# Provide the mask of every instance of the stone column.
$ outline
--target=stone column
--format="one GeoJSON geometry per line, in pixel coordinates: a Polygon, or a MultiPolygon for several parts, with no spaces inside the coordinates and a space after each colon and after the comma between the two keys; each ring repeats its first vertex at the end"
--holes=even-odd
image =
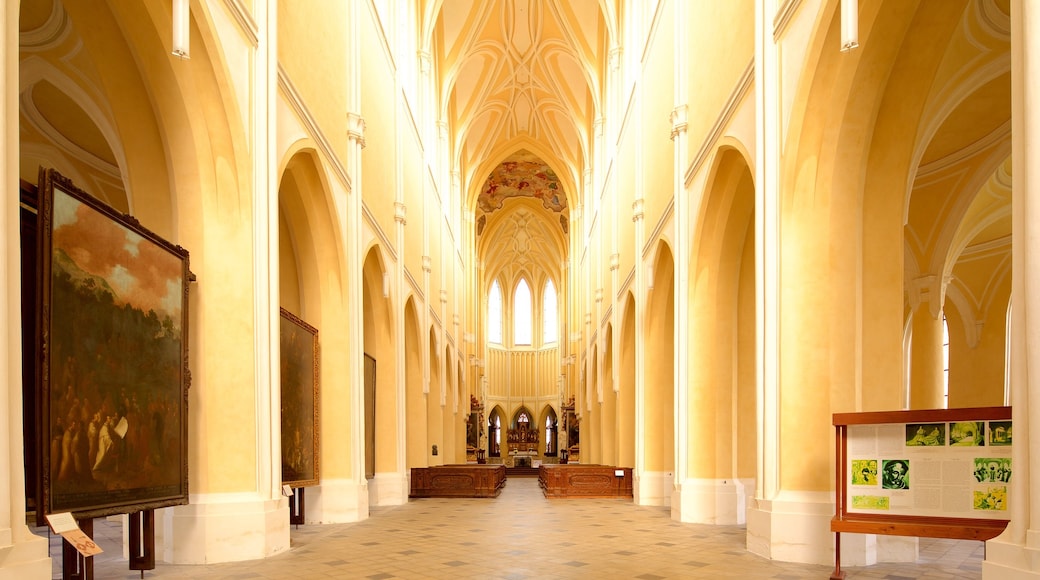
{"type": "Polygon", "coordinates": [[[31,533],[25,523],[25,490],[23,452],[22,392],[20,286],[19,195],[19,125],[18,100],[19,78],[19,35],[18,24],[19,6],[17,2],[6,2],[0,10],[0,43],[3,47],[4,72],[0,79],[0,101],[3,105],[0,144],[0,180],[5,183],[6,199],[0,211],[0,232],[4,240],[4,257],[0,262],[0,303],[4,306],[0,314],[0,327],[7,330],[0,339],[0,372],[5,378],[0,405],[0,465],[5,475],[0,476],[0,497],[9,498],[0,502],[0,578],[50,578],[51,570],[47,539],[31,533]]]}
{"type": "Polygon", "coordinates": [[[1040,170],[1040,149],[1026,145],[1040,140],[1040,118],[1034,110],[1040,102],[1040,16],[1040,6],[1030,0],[1012,0],[1012,160],[1013,164],[1012,237],[1013,265],[1011,339],[1011,397],[1014,438],[1012,461],[1014,470],[1009,499],[1009,524],[1004,533],[986,544],[986,557],[982,569],[984,579],[1015,580],[1040,578],[1040,462],[1032,461],[1031,447],[1040,448],[1040,427],[1033,429],[1033,422],[1040,426],[1040,170]]]}
{"type": "Polygon", "coordinates": [[[911,282],[912,330],[910,361],[909,409],[936,409],[945,407],[943,393],[943,328],[941,299],[935,281],[937,276],[923,276],[911,282]]]}

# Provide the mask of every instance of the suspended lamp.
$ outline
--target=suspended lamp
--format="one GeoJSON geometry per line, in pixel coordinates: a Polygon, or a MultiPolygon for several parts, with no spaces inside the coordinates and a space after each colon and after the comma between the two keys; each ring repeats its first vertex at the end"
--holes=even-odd
{"type": "Polygon", "coordinates": [[[173,43],[172,54],[180,58],[185,59],[189,59],[189,41],[190,37],[189,28],[190,11],[189,6],[189,0],[173,0],[173,4],[172,21],[173,19],[172,31],[173,43]]]}
{"type": "Polygon", "coordinates": [[[858,39],[858,0],[841,0],[841,52],[847,52],[859,46],[858,39]]]}

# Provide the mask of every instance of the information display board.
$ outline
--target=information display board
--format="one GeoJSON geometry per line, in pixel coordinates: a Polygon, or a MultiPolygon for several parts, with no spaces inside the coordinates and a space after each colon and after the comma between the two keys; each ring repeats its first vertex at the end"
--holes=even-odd
{"type": "Polygon", "coordinates": [[[847,513],[860,513],[998,519],[1008,519],[1008,490],[1013,471],[1011,455],[1013,426],[1010,420],[979,420],[848,425],[847,434],[847,513]]]}

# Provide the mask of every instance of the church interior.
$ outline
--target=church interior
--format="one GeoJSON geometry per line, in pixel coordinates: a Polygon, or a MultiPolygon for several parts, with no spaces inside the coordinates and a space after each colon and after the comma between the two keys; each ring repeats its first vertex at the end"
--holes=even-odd
{"type": "MultiPolygon", "coordinates": [[[[8,378],[2,404],[0,507],[0,578],[51,578],[55,550],[34,520],[75,496],[77,476],[113,497],[134,493],[100,456],[139,453],[145,466],[172,464],[172,484],[154,500],[155,560],[190,572],[234,562],[255,566],[322,541],[321,530],[345,524],[379,538],[404,525],[393,510],[461,501],[415,499],[417,477],[427,469],[467,464],[515,473],[598,464],[624,477],[629,504],[706,537],[713,528],[735,540],[725,548],[762,562],[831,566],[913,566],[930,540],[915,534],[841,533],[831,528],[846,482],[841,421],[860,413],[970,410],[989,422],[941,424],[968,445],[1011,447],[986,459],[1001,475],[1001,501],[984,508],[1007,525],[984,539],[982,578],[1040,579],[1040,462],[1031,464],[1031,417],[1040,418],[1040,181],[1030,179],[1040,140],[1040,39],[1040,4],[1027,0],[279,0],[6,0],[0,19],[4,50],[2,175],[12,193],[3,211],[0,366],[8,378]],[[140,265],[141,247],[113,246],[128,262],[88,271],[113,239],[98,225],[71,251],[64,203],[73,203],[164,247],[184,269],[149,286],[157,302],[139,308],[154,339],[174,342],[182,357],[141,379],[174,388],[147,407],[148,386],[112,387],[122,365],[163,365],[95,344],[93,330],[62,331],[63,298],[47,271],[73,267],[76,284],[112,286],[117,306],[162,265],[140,265]],[[90,434],[89,461],[78,464],[79,433],[90,434]]],[[[929,499],[917,491],[911,510],[933,501],[936,513],[972,490],[951,487],[929,499]]],[[[574,498],[529,509],[615,510],[618,504],[574,498]]],[[[872,510],[912,496],[878,479],[872,510]]],[[[541,503],[533,478],[504,486],[541,503]]],[[[525,503],[501,496],[482,501],[523,511],[525,503]]]]}

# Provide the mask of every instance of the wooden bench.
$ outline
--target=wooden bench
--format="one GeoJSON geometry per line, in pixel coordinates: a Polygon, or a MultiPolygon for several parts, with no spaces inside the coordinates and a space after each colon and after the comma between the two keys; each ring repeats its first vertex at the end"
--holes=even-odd
{"type": "Polygon", "coordinates": [[[613,498],[618,497],[633,498],[632,469],[590,464],[542,464],[539,469],[539,483],[546,498],[570,498],[574,497],[591,498],[613,498]]]}
{"type": "Polygon", "coordinates": [[[471,497],[475,498],[498,497],[506,480],[506,471],[503,465],[458,464],[411,469],[411,482],[409,498],[453,497],[471,497]]]}

